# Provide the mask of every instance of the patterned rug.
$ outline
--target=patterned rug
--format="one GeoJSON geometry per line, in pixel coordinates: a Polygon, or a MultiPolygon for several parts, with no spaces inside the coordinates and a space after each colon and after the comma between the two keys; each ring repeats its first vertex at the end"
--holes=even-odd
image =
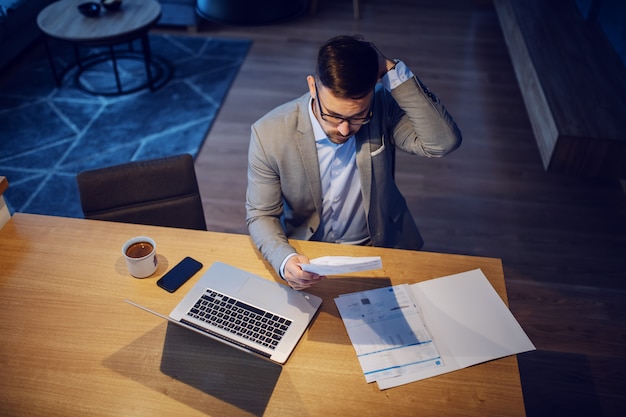
{"type": "MultiPolygon", "coordinates": [[[[32,54],[9,79],[3,79],[0,85],[0,175],[7,177],[10,186],[4,195],[11,212],[23,212],[74,217],[82,217],[75,175],[81,171],[130,161],[148,159],[188,152],[196,156],[250,47],[251,41],[166,35],[150,35],[151,52],[170,63],[173,69],[171,79],[156,91],[145,90],[116,97],[88,94],[77,88],[74,75],[70,72],[64,77],[61,87],[56,86],[45,50],[40,44],[39,53],[32,54]]],[[[120,60],[120,78],[145,77],[143,62],[120,60]]],[[[97,68],[82,79],[84,84],[97,87],[99,76],[105,84],[115,79],[112,68],[97,68]]],[[[56,65],[60,67],[73,61],[73,51],[68,45],[52,44],[56,65]]]]}

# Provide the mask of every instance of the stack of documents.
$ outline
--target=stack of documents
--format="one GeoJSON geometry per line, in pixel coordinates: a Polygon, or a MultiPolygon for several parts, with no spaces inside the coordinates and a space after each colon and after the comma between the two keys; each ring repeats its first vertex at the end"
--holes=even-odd
{"type": "Polygon", "coordinates": [[[334,275],[378,269],[382,268],[382,261],[380,257],[358,257],[336,256],[326,256],[318,258],[312,259],[309,264],[298,264],[305,271],[324,276],[327,275],[334,275]]]}
{"type": "Polygon", "coordinates": [[[376,382],[381,390],[449,372],[487,361],[536,349],[480,269],[409,285],[407,284],[342,295],[335,300],[367,382],[376,382]]]}

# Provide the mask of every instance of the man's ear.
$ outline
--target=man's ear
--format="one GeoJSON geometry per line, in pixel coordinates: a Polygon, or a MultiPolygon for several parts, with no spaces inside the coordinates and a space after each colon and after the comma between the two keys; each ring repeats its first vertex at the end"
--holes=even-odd
{"type": "Polygon", "coordinates": [[[308,76],[307,77],[307,82],[309,89],[310,94],[313,98],[317,98],[316,97],[315,91],[316,93],[315,86],[315,80],[314,76],[310,75],[308,76]]]}

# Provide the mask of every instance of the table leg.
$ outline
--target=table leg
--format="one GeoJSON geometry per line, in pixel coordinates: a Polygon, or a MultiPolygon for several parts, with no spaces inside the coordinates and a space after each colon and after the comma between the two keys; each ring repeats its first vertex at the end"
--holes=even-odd
{"type": "Polygon", "coordinates": [[[149,40],[147,32],[141,36],[142,49],[143,53],[147,79],[150,90],[154,92],[154,84],[151,67],[152,58],[149,40]]]}
{"type": "Polygon", "coordinates": [[[80,69],[82,70],[82,62],[79,49],[77,45],[74,44],[73,47],[74,54],[75,58],[76,66],[80,69]]]}
{"type": "Polygon", "coordinates": [[[152,54],[148,33],[144,33],[137,38],[119,43],[108,45],[103,52],[81,56],[80,48],[93,46],[88,44],[72,44],[76,63],[69,65],[59,74],[53,58],[53,52],[46,39],[46,50],[54,78],[57,86],[61,87],[64,76],[72,69],[77,69],[74,76],[77,87],[86,93],[99,95],[110,96],[129,94],[145,88],[155,91],[161,87],[171,78],[173,69],[170,63],[158,56],[152,54]],[[81,80],[81,76],[92,67],[108,61],[113,67],[116,89],[111,85],[108,91],[99,91],[84,84],[81,80]],[[125,86],[121,72],[124,68],[120,68],[120,63],[124,60],[134,60],[140,63],[143,61],[146,75],[146,81],[129,87],[125,86]],[[128,50],[124,49],[116,51],[115,47],[124,43],[128,43],[128,50]],[[142,51],[138,51],[133,43],[140,39],[142,51]]]}
{"type": "Polygon", "coordinates": [[[57,87],[61,86],[61,78],[57,73],[56,68],[52,54],[50,50],[49,41],[47,37],[48,36],[44,36],[44,42],[46,51],[51,69],[54,80],[57,87]]]}
{"type": "Polygon", "coordinates": [[[118,93],[122,94],[122,88],[118,69],[116,56],[115,55],[115,51],[113,46],[110,46],[109,49],[113,66],[116,83],[118,93]]]}

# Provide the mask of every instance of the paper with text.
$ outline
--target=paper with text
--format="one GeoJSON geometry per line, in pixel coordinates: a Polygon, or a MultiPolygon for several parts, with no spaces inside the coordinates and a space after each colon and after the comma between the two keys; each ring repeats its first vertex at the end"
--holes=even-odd
{"type": "Polygon", "coordinates": [[[433,340],[410,293],[408,284],[343,295],[335,299],[337,305],[367,382],[372,382],[414,373],[422,369],[442,366],[443,363],[433,340]]]}

